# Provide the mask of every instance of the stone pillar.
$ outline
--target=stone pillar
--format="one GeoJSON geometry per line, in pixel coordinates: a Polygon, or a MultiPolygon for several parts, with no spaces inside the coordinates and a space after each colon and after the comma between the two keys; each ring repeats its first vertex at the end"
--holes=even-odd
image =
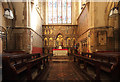
{"type": "MultiPolygon", "coordinates": [[[[0,26],[2,26],[2,2],[0,2],[0,26]]],[[[2,52],[2,38],[0,36],[0,55],[2,52]]],[[[2,27],[0,27],[0,31],[2,31],[2,27]]]]}
{"type": "MultiPolygon", "coordinates": [[[[2,26],[2,2],[0,2],[0,26],[2,26]]],[[[2,81],[2,57],[0,57],[0,81],[2,81]]],[[[2,39],[0,35],[0,56],[2,56],[2,39]]],[[[0,27],[0,30],[2,30],[2,27],[0,27]]]]}
{"type": "Polygon", "coordinates": [[[56,41],[54,37],[53,39],[54,43],[53,41],[53,46],[56,47],[56,41]]]}
{"type": "Polygon", "coordinates": [[[0,37],[0,54],[2,54],[2,39],[0,37]]]}
{"type": "Polygon", "coordinates": [[[66,38],[64,38],[64,47],[66,47],[66,38]]]}
{"type": "Polygon", "coordinates": [[[118,45],[119,49],[118,49],[120,52],[120,0],[118,4],[119,6],[118,14],[119,12],[118,17],[118,34],[119,32],[118,37],[118,41],[119,39],[118,43],[119,47],[118,45]]]}

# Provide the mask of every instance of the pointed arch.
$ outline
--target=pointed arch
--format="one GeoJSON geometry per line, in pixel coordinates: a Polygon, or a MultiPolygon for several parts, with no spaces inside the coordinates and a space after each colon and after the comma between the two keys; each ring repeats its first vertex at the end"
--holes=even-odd
{"type": "Polygon", "coordinates": [[[44,38],[44,46],[48,46],[48,39],[46,38],[44,38]]]}
{"type": "Polygon", "coordinates": [[[62,47],[64,39],[62,34],[60,32],[56,37],[56,45],[59,46],[61,45],[62,47]]]}
{"type": "Polygon", "coordinates": [[[71,38],[68,37],[67,40],[67,46],[71,46],[71,38]]]}
{"type": "Polygon", "coordinates": [[[74,38],[73,37],[72,42],[73,46],[75,46],[75,43],[76,39],[74,38]]]}
{"type": "Polygon", "coordinates": [[[52,46],[53,44],[53,38],[49,38],[49,46],[52,46]]]}
{"type": "Polygon", "coordinates": [[[56,37],[57,40],[58,36],[62,36],[63,38],[63,34],[59,33],[58,33],[56,37]]]}

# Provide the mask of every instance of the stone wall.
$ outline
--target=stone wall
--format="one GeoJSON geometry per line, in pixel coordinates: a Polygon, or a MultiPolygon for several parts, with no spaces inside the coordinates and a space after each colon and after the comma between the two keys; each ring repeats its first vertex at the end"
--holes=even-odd
{"type": "MultiPolygon", "coordinates": [[[[87,2],[85,6],[80,15],[78,19],[78,27],[76,35],[78,35],[79,38],[77,39],[77,43],[79,43],[79,45],[80,45],[78,50],[80,51],[78,52],[88,52],[105,51],[120,51],[118,50],[119,48],[119,41],[116,35],[120,35],[116,33],[118,33],[118,28],[117,31],[115,31],[119,24],[118,21],[119,21],[118,19],[119,15],[118,14],[111,16],[109,16],[110,12],[110,8],[111,10],[114,6],[112,5],[115,3],[107,2],[87,2]],[[102,45],[99,45],[99,41],[100,43],[102,45]],[[104,44],[104,42],[105,42],[107,43],[104,44]],[[103,47],[102,42],[104,45],[103,47]],[[93,30],[90,29],[95,29],[93,30]],[[101,37],[103,37],[104,35],[104,38],[101,37]],[[100,30],[97,30],[98,29],[100,30]],[[102,36],[101,35],[102,33],[102,36]]],[[[116,4],[118,4],[117,2],[116,4]]]]}
{"type": "Polygon", "coordinates": [[[41,53],[42,55],[42,48],[43,44],[42,37],[42,25],[44,22],[43,18],[44,20],[44,14],[42,8],[44,7],[42,2],[37,4],[40,6],[41,10],[40,9],[36,10],[36,6],[33,4],[32,3],[31,15],[31,27],[35,32],[33,32],[32,33],[31,37],[32,49],[32,53],[41,53]],[[38,35],[35,33],[36,31],[39,35],[38,35]]]}
{"type": "MultiPolygon", "coordinates": [[[[0,55],[2,52],[2,42],[1,33],[0,36],[0,55]]],[[[2,18],[2,3],[0,1],[0,18],[2,18]]],[[[0,19],[0,26],[2,26],[2,19],[0,19]]],[[[0,27],[0,31],[2,31],[2,27],[0,27]]]]}
{"type": "MultiPolygon", "coordinates": [[[[43,18],[42,18],[44,14],[44,13],[40,11],[42,10],[38,10],[36,9],[37,7],[33,3],[29,2],[9,2],[10,8],[13,12],[14,16],[14,19],[13,20],[9,20],[7,19],[3,16],[4,12],[4,9],[7,8],[8,8],[8,4],[4,2],[4,3],[1,4],[3,5],[2,8],[3,11],[2,16],[2,22],[3,20],[2,26],[4,26],[8,31],[7,44],[7,50],[10,51],[25,51],[27,53],[42,53],[42,38],[39,36],[42,36],[42,30],[43,18]],[[36,48],[41,48],[37,50],[37,52],[33,50],[36,50],[36,48]],[[8,28],[8,29],[6,28],[7,26],[8,28]]],[[[5,38],[3,41],[3,45],[4,43],[6,46],[5,42],[5,38]]],[[[5,51],[6,49],[6,47],[4,46],[3,47],[5,51]]]]}

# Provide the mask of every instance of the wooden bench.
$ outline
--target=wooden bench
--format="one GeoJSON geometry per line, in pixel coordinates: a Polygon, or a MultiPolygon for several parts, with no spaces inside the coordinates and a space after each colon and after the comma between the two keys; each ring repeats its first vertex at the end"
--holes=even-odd
{"type": "Polygon", "coordinates": [[[21,80],[21,79],[23,80],[28,79],[28,80],[30,79],[29,76],[32,76],[32,70],[31,68],[37,65],[41,66],[42,65],[46,63],[48,63],[48,58],[48,54],[47,56],[43,56],[41,57],[39,53],[35,54],[21,54],[15,55],[17,54],[12,55],[8,54],[7,55],[3,55],[2,59],[3,67],[3,80],[21,80]],[[42,61],[43,61],[46,60],[47,62],[41,62],[42,61]],[[31,72],[31,74],[29,74],[30,72],[31,72]],[[39,62],[37,61],[41,61],[39,62]]]}
{"type": "Polygon", "coordinates": [[[27,71],[28,76],[27,74],[28,78],[27,76],[28,80],[32,80],[37,78],[37,76],[34,78],[32,75],[32,74],[31,70],[35,68],[33,67],[38,68],[37,72],[39,76],[42,71],[40,71],[46,69],[49,64],[48,59],[48,55],[44,56],[43,56],[39,58],[32,60],[29,61],[27,65],[28,71],[27,69],[28,73],[27,71]]]}
{"type": "Polygon", "coordinates": [[[120,53],[118,52],[114,53],[83,53],[80,55],[74,55],[74,61],[75,63],[76,61],[79,66],[82,62],[84,64],[84,68],[85,72],[88,66],[88,64],[94,67],[95,69],[95,71],[96,75],[94,79],[98,79],[99,81],[100,77],[100,70],[104,71],[110,74],[111,75],[111,79],[119,79],[120,69],[119,71],[120,67],[120,53]],[[76,60],[77,58],[77,61],[76,60]]]}

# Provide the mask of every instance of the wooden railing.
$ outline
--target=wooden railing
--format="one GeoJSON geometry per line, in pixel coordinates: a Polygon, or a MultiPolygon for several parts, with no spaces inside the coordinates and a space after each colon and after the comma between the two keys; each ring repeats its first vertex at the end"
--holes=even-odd
{"type": "Polygon", "coordinates": [[[3,71],[2,73],[3,77],[3,81],[10,80],[18,80],[16,81],[23,80],[35,80],[41,73],[41,72],[47,68],[49,64],[48,61],[48,55],[42,56],[41,57],[39,53],[37,54],[24,54],[14,55],[16,54],[12,55],[6,55],[2,57],[3,68],[2,71],[3,71]],[[34,74],[35,73],[37,74],[34,74]]]}
{"type": "Polygon", "coordinates": [[[120,52],[115,52],[117,53],[113,52],[115,53],[83,53],[80,55],[76,55],[75,53],[74,57],[74,61],[80,70],[82,70],[89,78],[93,80],[93,79],[95,80],[99,80],[103,79],[101,77],[101,71],[103,71],[110,75],[110,79],[112,80],[115,79],[115,80],[120,78],[120,52]],[[94,70],[95,75],[93,77],[92,75],[88,73],[87,68],[89,68],[89,66],[92,66],[94,70]],[[83,68],[81,68],[81,65],[83,65],[83,68]]]}

